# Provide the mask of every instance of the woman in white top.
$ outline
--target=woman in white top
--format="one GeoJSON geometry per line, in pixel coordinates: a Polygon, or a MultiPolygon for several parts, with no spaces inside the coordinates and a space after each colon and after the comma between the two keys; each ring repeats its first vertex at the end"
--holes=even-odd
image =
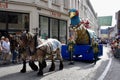
{"type": "Polygon", "coordinates": [[[7,63],[5,62],[10,61],[10,53],[9,55],[10,51],[10,43],[8,37],[7,39],[6,37],[4,41],[2,41],[2,49],[3,59],[3,63],[7,63]]]}

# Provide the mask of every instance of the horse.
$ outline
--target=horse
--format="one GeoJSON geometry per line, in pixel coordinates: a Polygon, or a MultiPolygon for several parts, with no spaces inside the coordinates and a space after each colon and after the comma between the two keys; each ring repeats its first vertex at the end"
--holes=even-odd
{"type": "Polygon", "coordinates": [[[56,39],[48,39],[43,41],[41,38],[37,38],[37,35],[33,35],[29,33],[25,33],[23,34],[22,34],[19,40],[19,44],[21,51],[20,51],[22,55],[21,58],[22,56],[23,63],[23,67],[20,72],[25,73],[26,71],[26,59],[30,60],[29,61],[29,64],[31,68],[35,71],[39,70],[37,74],[37,75],[42,76],[43,74],[43,69],[47,66],[46,61],[46,56],[50,58],[48,59],[50,59],[52,63],[51,64],[51,68],[50,66],[49,71],[54,71],[55,69],[55,62],[54,64],[55,59],[54,56],[57,56],[57,60],[58,59],[60,60],[59,69],[60,70],[62,70],[64,66],[63,65],[63,60],[61,54],[61,45],[60,41],[59,41],[56,39]],[[33,62],[36,60],[37,60],[39,64],[38,66],[33,62]],[[38,67],[39,65],[39,69],[38,67]]]}

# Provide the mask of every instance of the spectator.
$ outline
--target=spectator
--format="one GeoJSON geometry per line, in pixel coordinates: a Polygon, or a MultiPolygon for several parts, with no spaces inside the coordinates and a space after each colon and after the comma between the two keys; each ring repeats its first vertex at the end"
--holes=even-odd
{"type": "Polygon", "coordinates": [[[2,51],[1,40],[0,42],[0,63],[2,59],[2,51]]]}
{"type": "Polygon", "coordinates": [[[0,42],[0,53],[2,51],[1,40],[0,42]]]}
{"type": "Polygon", "coordinates": [[[3,37],[2,35],[0,42],[2,51],[1,49],[1,63],[3,63],[3,51],[2,44],[4,43],[5,39],[4,35],[3,37]]]}
{"type": "Polygon", "coordinates": [[[10,54],[11,56],[10,51],[10,43],[8,38],[5,38],[2,42],[2,48],[3,60],[3,64],[9,63],[7,62],[10,61],[10,54]]]}
{"type": "Polygon", "coordinates": [[[9,38],[6,38],[5,40],[8,45],[8,53],[9,53],[7,58],[8,58],[9,63],[11,59],[11,55],[10,44],[9,38]]]}
{"type": "Polygon", "coordinates": [[[2,37],[2,33],[0,31],[0,39],[2,37]]]}
{"type": "Polygon", "coordinates": [[[118,39],[118,49],[120,49],[120,39],[118,39]]]}
{"type": "Polygon", "coordinates": [[[16,63],[17,61],[18,51],[17,50],[18,44],[16,40],[15,39],[16,36],[14,35],[10,35],[10,45],[12,56],[12,63],[16,63]]]}

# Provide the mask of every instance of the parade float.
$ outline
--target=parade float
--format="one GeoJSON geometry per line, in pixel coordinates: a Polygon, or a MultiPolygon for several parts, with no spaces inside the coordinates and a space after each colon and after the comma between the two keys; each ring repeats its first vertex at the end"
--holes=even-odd
{"type": "MultiPolygon", "coordinates": [[[[66,45],[62,45],[62,55],[63,59],[68,60],[72,60],[70,59],[77,60],[86,60],[90,61],[95,59],[94,58],[93,52],[91,49],[88,53],[89,48],[90,50],[91,44],[91,40],[92,38],[97,39],[97,37],[94,31],[87,28],[89,28],[89,22],[88,20],[84,21],[81,21],[79,17],[79,12],[75,9],[71,9],[69,12],[70,20],[71,18],[71,23],[69,29],[69,37],[70,37],[67,44],[66,45]]],[[[103,55],[103,46],[99,44],[99,51],[98,55],[99,57],[103,55]]]]}

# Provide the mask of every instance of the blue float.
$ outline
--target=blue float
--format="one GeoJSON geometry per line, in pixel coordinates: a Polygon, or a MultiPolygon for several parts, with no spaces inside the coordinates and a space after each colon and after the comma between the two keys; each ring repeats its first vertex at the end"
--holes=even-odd
{"type": "MultiPolygon", "coordinates": [[[[79,60],[77,61],[86,60],[90,61],[94,59],[93,56],[94,55],[92,49],[89,51],[88,51],[90,47],[90,45],[75,45],[74,47],[73,56],[73,60],[79,60]]],[[[70,52],[68,50],[68,46],[66,45],[62,45],[62,51],[61,49],[63,59],[65,60],[69,60],[70,58],[70,52]]],[[[103,55],[103,45],[100,44],[99,47],[99,51],[98,55],[99,57],[103,55]]]]}

